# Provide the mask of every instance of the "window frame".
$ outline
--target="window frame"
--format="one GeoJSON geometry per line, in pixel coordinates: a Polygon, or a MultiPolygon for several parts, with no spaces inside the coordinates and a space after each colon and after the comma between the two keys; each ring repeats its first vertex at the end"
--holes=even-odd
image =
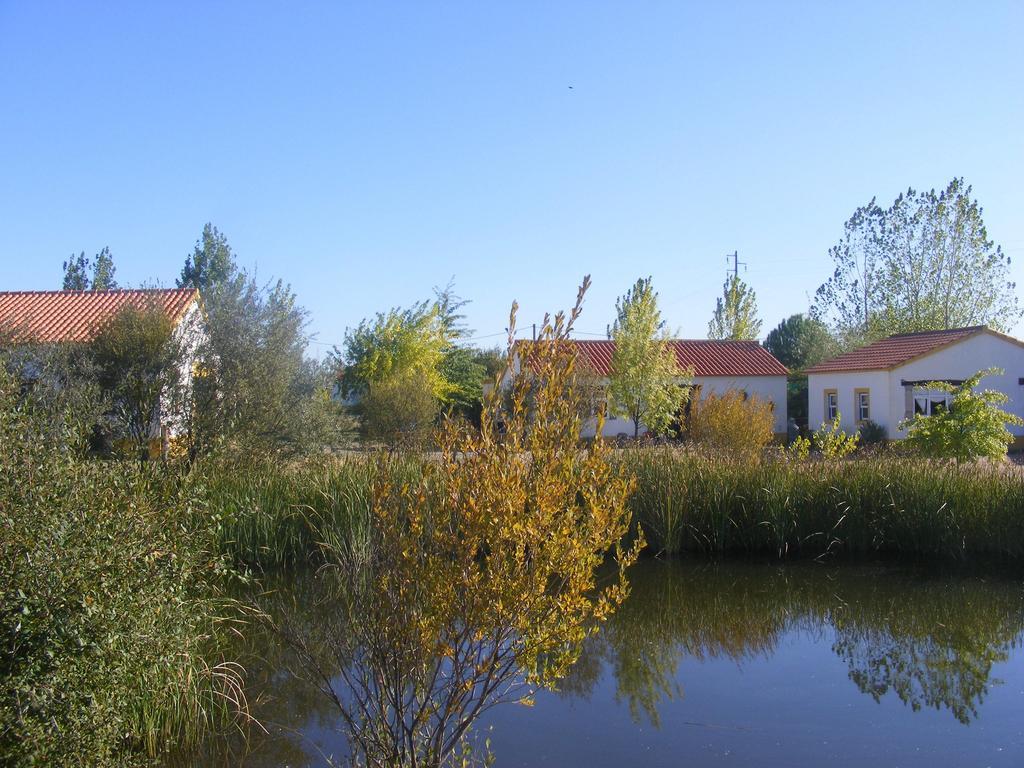
{"type": "Polygon", "coordinates": [[[871,403],[870,388],[865,387],[854,389],[854,403],[858,424],[871,420],[871,403]],[[866,402],[862,404],[862,398],[865,398],[866,402]],[[867,413],[863,413],[866,409],[867,413]]]}
{"type": "Polygon", "coordinates": [[[823,390],[824,402],[824,413],[826,422],[830,422],[834,420],[839,413],[838,396],[838,390],[834,388],[823,390]],[[830,411],[834,409],[834,413],[830,411]]]}

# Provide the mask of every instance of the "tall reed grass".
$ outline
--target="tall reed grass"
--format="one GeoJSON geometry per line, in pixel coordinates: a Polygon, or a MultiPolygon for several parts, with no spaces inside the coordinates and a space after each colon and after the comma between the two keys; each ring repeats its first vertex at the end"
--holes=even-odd
{"type": "Polygon", "coordinates": [[[1024,478],[1014,466],[985,464],[958,466],[909,458],[879,458],[834,462],[797,462],[780,458],[756,462],[741,462],[673,448],[646,448],[623,451],[616,457],[621,470],[635,475],[638,487],[631,501],[635,520],[641,525],[654,552],[768,553],[778,557],[793,556],[815,557],[830,553],[958,558],[973,557],[1024,558],[1024,478]]]}
{"type": "Polygon", "coordinates": [[[368,521],[374,484],[380,472],[393,473],[402,483],[411,481],[421,470],[418,460],[373,456],[286,464],[267,459],[252,464],[224,466],[210,469],[207,495],[210,512],[213,516],[219,549],[236,562],[268,570],[289,568],[317,561],[322,545],[364,548],[368,546],[368,521]]]}

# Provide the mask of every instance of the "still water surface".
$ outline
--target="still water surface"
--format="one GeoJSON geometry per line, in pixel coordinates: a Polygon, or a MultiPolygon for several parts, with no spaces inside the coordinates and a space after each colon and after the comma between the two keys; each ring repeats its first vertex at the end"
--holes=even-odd
{"type": "MultiPolygon", "coordinates": [[[[894,566],[724,563],[713,564],[647,560],[631,570],[632,595],[591,641],[558,692],[540,692],[533,708],[510,705],[493,709],[477,731],[488,738],[498,766],[838,766],[1024,766],[1024,585],[1019,574],[967,574],[894,566]]],[[[326,764],[322,755],[344,756],[344,741],[329,703],[285,670],[286,656],[272,635],[257,635],[249,664],[259,696],[253,709],[271,733],[255,737],[247,755],[221,753],[216,761],[257,766],[326,764]]],[[[301,594],[303,576],[283,589],[301,594]]]]}

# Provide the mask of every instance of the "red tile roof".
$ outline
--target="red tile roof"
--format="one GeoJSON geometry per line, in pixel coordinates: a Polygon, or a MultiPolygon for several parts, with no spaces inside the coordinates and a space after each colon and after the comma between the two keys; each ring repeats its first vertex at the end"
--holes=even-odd
{"type": "Polygon", "coordinates": [[[87,291],[34,291],[0,292],[0,329],[7,329],[21,339],[39,342],[85,342],[91,340],[104,322],[126,307],[144,308],[154,303],[176,323],[199,296],[196,289],[140,289],[135,290],[87,291]]]}
{"type": "Polygon", "coordinates": [[[985,326],[973,326],[963,328],[894,335],[846,353],[807,369],[806,373],[813,374],[817,373],[891,369],[936,350],[988,330],[985,326]]]}
{"type": "MultiPolygon", "coordinates": [[[[724,377],[745,376],[786,376],[788,372],[785,366],[755,341],[671,340],[670,344],[676,355],[677,362],[682,369],[692,369],[695,376],[704,377],[720,376],[724,377]]],[[[612,357],[616,342],[609,340],[572,340],[572,344],[583,356],[596,374],[606,376],[610,374],[612,357]]]]}

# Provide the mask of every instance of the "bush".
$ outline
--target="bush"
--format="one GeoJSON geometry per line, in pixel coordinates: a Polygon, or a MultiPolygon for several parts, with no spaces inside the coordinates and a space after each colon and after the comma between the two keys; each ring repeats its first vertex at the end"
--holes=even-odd
{"type": "Polygon", "coordinates": [[[83,433],[70,417],[63,420],[62,440],[54,439],[54,412],[38,409],[31,396],[22,397],[14,380],[0,372],[0,634],[0,765],[104,765],[143,762],[172,745],[194,743],[241,705],[239,669],[219,657],[224,617],[234,614],[230,604],[214,597],[211,584],[218,567],[190,479],[167,474],[165,468],[82,459],[83,433]]]}
{"type": "Polygon", "coordinates": [[[714,452],[719,452],[735,458],[750,460],[757,459],[773,437],[774,416],[771,404],[756,397],[748,397],[738,390],[731,390],[721,395],[708,395],[694,404],[690,419],[689,433],[692,440],[714,452]]]}
{"type": "Polygon", "coordinates": [[[958,462],[980,458],[1003,459],[1006,455],[1008,447],[1014,440],[1006,425],[1024,426],[1024,420],[999,408],[1009,400],[1004,393],[992,390],[974,391],[984,376],[1003,371],[996,369],[989,369],[977,373],[959,385],[938,382],[927,385],[929,389],[947,392],[952,395],[949,409],[927,416],[916,414],[913,419],[901,422],[900,427],[908,431],[906,442],[909,448],[931,458],[954,458],[958,462]]]}
{"type": "Polygon", "coordinates": [[[440,403],[431,390],[428,378],[416,371],[398,374],[378,382],[372,382],[360,404],[363,429],[367,438],[383,443],[389,447],[422,448],[429,442],[440,411],[440,403]]]}
{"type": "Polygon", "coordinates": [[[859,441],[862,446],[877,446],[885,443],[887,439],[887,431],[885,427],[871,420],[866,420],[860,424],[858,431],[859,441]]]}
{"type": "Polygon", "coordinates": [[[837,411],[835,418],[829,423],[823,423],[813,435],[813,443],[824,459],[831,460],[842,459],[855,451],[860,438],[859,434],[848,435],[840,428],[841,416],[837,411]]]}

